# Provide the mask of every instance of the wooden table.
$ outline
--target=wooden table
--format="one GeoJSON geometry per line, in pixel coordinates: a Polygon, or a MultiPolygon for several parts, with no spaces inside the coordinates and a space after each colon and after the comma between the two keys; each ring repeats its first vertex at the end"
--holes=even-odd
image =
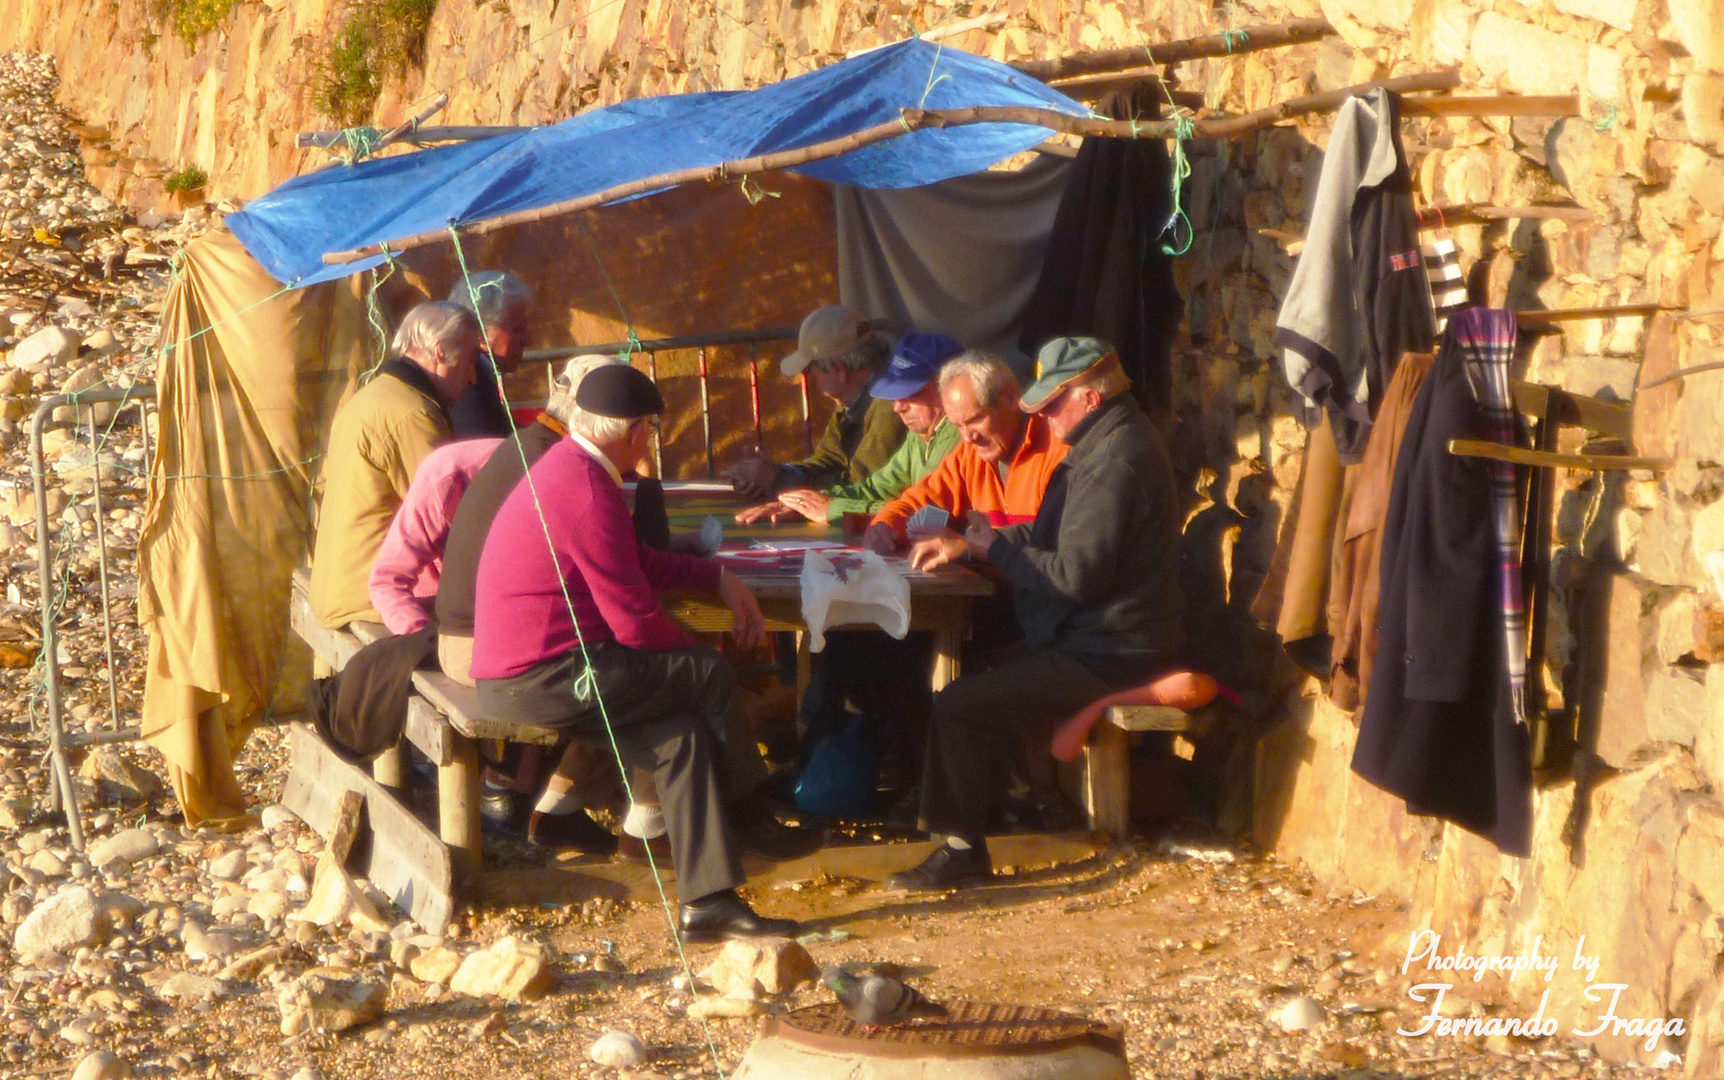
{"type": "MultiPolygon", "coordinates": [[[[937,691],[957,676],[961,647],[969,631],[974,603],[994,593],[993,585],[981,575],[960,566],[948,566],[929,574],[911,571],[904,560],[894,562],[907,573],[911,594],[910,629],[930,631],[936,644],[933,688],[937,691]]],[[[734,520],[736,512],[754,503],[713,485],[666,483],[666,502],[673,533],[696,532],[708,514],[719,519],[726,530],[726,549],[746,548],[758,542],[823,540],[851,544],[857,543],[839,528],[798,519],[794,522],[741,525],[734,520]]],[[[725,564],[755,593],[765,616],[768,631],[806,631],[801,612],[801,553],[788,553],[775,566],[727,559],[725,564]]],[[[729,610],[715,596],[669,593],[660,598],[667,612],[695,632],[728,632],[733,624],[729,610]]]]}

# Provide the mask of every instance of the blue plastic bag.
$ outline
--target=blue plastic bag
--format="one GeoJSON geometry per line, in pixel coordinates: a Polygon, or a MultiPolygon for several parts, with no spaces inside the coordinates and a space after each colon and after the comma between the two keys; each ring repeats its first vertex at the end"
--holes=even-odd
{"type": "Polygon", "coordinates": [[[837,818],[865,818],[874,811],[876,797],[877,759],[862,730],[868,719],[857,715],[845,728],[822,739],[815,747],[798,778],[793,792],[796,805],[808,813],[837,818]]]}

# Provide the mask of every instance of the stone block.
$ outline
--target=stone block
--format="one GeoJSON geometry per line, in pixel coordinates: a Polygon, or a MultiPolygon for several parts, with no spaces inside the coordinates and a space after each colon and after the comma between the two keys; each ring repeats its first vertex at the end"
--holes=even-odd
{"type": "Polygon", "coordinates": [[[1694,743],[1694,755],[1697,768],[1716,791],[1724,791],[1724,665],[1710,664],[1706,670],[1706,709],[1703,723],[1694,743]]]}
{"type": "Polygon", "coordinates": [[[1647,742],[1645,711],[1645,658],[1643,628],[1646,622],[1647,589],[1639,579],[1624,575],[1612,578],[1610,590],[1604,680],[1598,727],[1597,753],[1612,768],[1623,768],[1636,751],[1647,742]]]}
{"type": "Polygon", "coordinates": [[[1586,42],[1492,12],[1480,14],[1472,35],[1472,55],[1486,79],[1499,80],[1505,89],[1530,94],[1551,95],[1573,93],[1587,83],[1589,70],[1589,47],[1586,42]]]}
{"type": "Polygon", "coordinates": [[[1566,14],[1595,20],[1625,31],[1634,30],[1637,0],[1555,0],[1556,9],[1566,14]]]}
{"type": "Polygon", "coordinates": [[[1693,73],[1683,80],[1681,98],[1684,118],[1690,138],[1718,153],[1724,153],[1724,74],[1708,73],[1693,73]]]}
{"type": "Polygon", "coordinates": [[[107,933],[108,925],[96,896],[89,888],[79,885],[66,888],[35,906],[19,927],[13,942],[13,950],[19,958],[26,961],[48,954],[66,954],[82,946],[94,944],[107,933]]]}
{"type": "Polygon", "coordinates": [[[1672,28],[1679,43],[1689,52],[1700,67],[1711,72],[1724,73],[1724,7],[1715,0],[1668,0],[1672,28]]]}
{"type": "Polygon", "coordinates": [[[1598,45],[1589,46],[1587,54],[1586,91],[1597,102],[1626,104],[1628,99],[1625,68],[1626,56],[1617,50],[1598,45]]]}
{"type": "Polygon", "coordinates": [[[699,976],[724,995],[757,987],[769,996],[787,993],[805,983],[812,983],[817,977],[819,969],[805,948],[791,939],[759,938],[728,942],[713,962],[699,976]]]}
{"type": "Polygon", "coordinates": [[[282,1035],[295,1036],[309,1031],[338,1032],[380,1018],[385,1008],[390,987],[385,983],[327,969],[313,969],[283,987],[277,997],[282,1035]]]}
{"type": "Polygon", "coordinates": [[[1478,13],[1477,6],[1455,0],[1435,0],[1417,5],[1411,23],[1412,45],[1415,53],[1441,65],[1458,65],[1466,59],[1471,49],[1474,24],[1478,13]]]}
{"type": "Polygon", "coordinates": [[[551,986],[551,972],[543,950],[539,945],[505,936],[487,948],[468,955],[450,981],[450,989],[456,993],[477,997],[498,997],[513,1001],[532,1000],[542,996],[551,986]]]}
{"type": "Polygon", "coordinates": [[[1562,389],[1578,395],[1625,403],[1632,399],[1640,362],[1617,357],[1569,355],[1566,359],[1566,370],[1562,383],[1562,389]]]}
{"type": "Polygon", "coordinates": [[[1705,722],[1707,699],[1703,672],[1677,665],[1655,669],[1647,678],[1644,705],[1646,732],[1650,740],[1692,747],[1705,722]]]}
{"type": "Polygon", "coordinates": [[[1724,608],[1709,600],[1701,599],[1696,606],[1692,631],[1692,652],[1695,658],[1708,664],[1714,664],[1724,660],[1724,608]]]}
{"type": "Polygon", "coordinates": [[[1704,588],[1709,580],[1696,556],[1692,543],[1694,526],[1690,514],[1673,499],[1665,498],[1642,518],[1640,534],[1635,545],[1634,558],[1631,568],[1655,583],[1697,590],[1704,588]]]}
{"type": "Polygon", "coordinates": [[[1676,593],[1656,611],[1657,630],[1655,644],[1656,655],[1662,663],[1670,665],[1693,656],[1695,647],[1694,630],[1696,614],[1696,598],[1694,593],[1684,590],[1676,593]]]}

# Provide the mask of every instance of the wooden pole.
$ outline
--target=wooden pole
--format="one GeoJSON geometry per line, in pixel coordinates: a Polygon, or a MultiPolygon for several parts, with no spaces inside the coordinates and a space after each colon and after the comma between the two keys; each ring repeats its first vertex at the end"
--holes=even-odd
{"type": "Polygon", "coordinates": [[[1626,305],[1544,310],[1540,309],[1516,311],[1517,322],[1522,326],[1569,321],[1627,317],[1649,317],[1664,311],[1681,310],[1654,304],[1626,305]]]}
{"type": "Polygon", "coordinates": [[[1156,44],[1100,51],[1048,60],[1019,61],[1010,66],[1043,81],[1109,72],[1145,65],[1165,65],[1193,59],[1246,53],[1318,40],[1335,34],[1333,27],[1323,18],[1301,18],[1278,24],[1261,26],[1156,44]]]}
{"type": "MultiPolygon", "coordinates": [[[[537,130],[530,126],[486,126],[451,125],[447,126],[422,126],[398,140],[416,144],[471,141],[537,130]]],[[[345,133],[341,131],[302,132],[296,137],[299,147],[314,147],[327,148],[344,142],[345,133]]]]}
{"type": "Polygon", "coordinates": [[[1573,454],[1506,446],[1495,442],[1452,438],[1447,445],[1450,453],[1456,456],[1484,458],[1537,467],[1564,468],[1595,471],[1636,469],[1658,471],[1668,470],[1675,463],[1668,459],[1621,455],[1573,454]]]}
{"type": "Polygon", "coordinates": [[[1485,116],[1513,116],[1558,117],[1579,115],[1579,95],[1538,96],[1534,95],[1475,95],[1409,100],[1403,103],[1403,115],[1480,117],[1485,116]]]}
{"type": "MultiPolygon", "coordinates": [[[[711,166],[701,166],[639,179],[573,199],[460,227],[470,235],[482,235],[507,227],[536,222],[686,183],[698,181],[717,182],[733,177],[784,169],[837,156],[917,130],[981,123],[1014,123],[1032,125],[1086,137],[1165,138],[1176,136],[1179,126],[1174,120],[1150,121],[1104,120],[1036,107],[986,106],[951,110],[904,109],[899,120],[884,123],[835,139],[711,166]]],[[[1326,93],[1290,99],[1236,118],[1193,121],[1195,135],[1206,137],[1233,137],[1263,128],[1288,117],[1334,108],[1354,96],[1382,88],[1399,93],[1451,89],[1460,83],[1459,71],[1448,70],[1375,81],[1326,93]]],[[[386,241],[395,253],[448,240],[448,230],[441,229],[386,241]]],[[[381,244],[374,244],[322,256],[325,264],[343,264],[381,254],[381,244]]]]}
{"type": "MultiPolygon", "coordinates": [[[[423,122],[447,106],[448,94],[439,94],[422,112],[383,132],[372,148],[373,153],[400,139],[410,132],[416,131],[423,122]]],[[[320,147],[329,149],[339,144],[347,144],[346,131],[300,133],[296,139],[299,147],[320,147]]],[[[481,129],[447,129],[452,130],[485,130],[481,129]]],[[[527,130],[522,127],[509,130],[527,130]]]]}

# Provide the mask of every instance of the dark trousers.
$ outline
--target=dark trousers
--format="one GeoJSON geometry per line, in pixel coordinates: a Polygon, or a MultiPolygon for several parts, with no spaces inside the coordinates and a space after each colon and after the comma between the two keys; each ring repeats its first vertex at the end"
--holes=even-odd
{"type": "Polygon", "coordinates": [[[932,634],[914,631],[900,641],[879,630],[828,632],[824,651],[811,655],[811,677],[800,709],[807,728],[801,756],[803,764],[820,738],[844,728],[846,701],[878,723],[878,745],[895,755],[903,769],[913,773],[922,757],[932,696],[929,686],[933,660],[932,634]]]}
{"type": "Polygon", "coordinates": [[[974,843],[985,835],[1005,786],[1022,727],[1033,723],[1060,722],[1100,697],[1144,681],[1158,666],[1151,658],[1080,658],[1048,648],[1034,649],[1020,643],[993,651],[984,669],[962,675],[934,697],[924,770],[921,812],[930,832],[957,836],[974,843]]]}
{"type": "Polygon", "coordinates": [[[685,903],[741,883],[745,878],[725,820],[726,797],[735,779],[724,775],[727,755],[721,737],[732,714],[736,692],[735,673],[728,660],[715,649],[697,648],[659,652],[639,651],[612,642],[591,646],[592,685],[577,682],[585,668],[579,648],[508,679],[477,679],[478,698],[486,713],[567,730],[573,735],[605,739],[606,717],[625,764],[654,773],[678,878],[678,892],[685,903]]]}

